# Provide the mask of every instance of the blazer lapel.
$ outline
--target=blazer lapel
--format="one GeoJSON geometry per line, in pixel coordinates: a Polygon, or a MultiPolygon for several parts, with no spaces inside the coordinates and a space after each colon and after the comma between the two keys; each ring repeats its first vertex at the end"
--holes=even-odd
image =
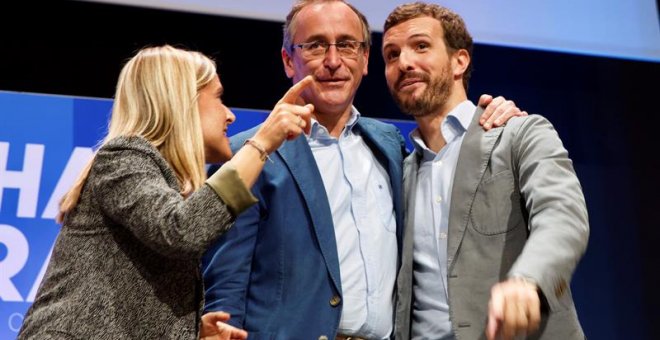
{"type": "Polygon", "coordinates": [[[402,148],[398,135],[393,132],[385,132],[381,129],[374,127],[370,121],[366,119],[360,119],[357,123],[356,127],[363,138],[376,157],[387,170],[392,188],[393,198],[393,205],[395,210],[397,225],[397,234],[398,251],[400,255],[402,250],[404,210],[402,194],[402,170],[403,156],[401,153],[402,148]]]}
{"type": "Polygon", "coordinates": [[[322,179],[314,158],[305,136],[301,136],[291,141],[286,141],[277,151],[290,171],[305,201],[307,209],[307,215],[310,219],[329,273],[337,291],[341,294],[341,285],[338,256],[333,221],[326,192],[324,188],[322,179]]]}
{"type": "Polygon", "coordinates": [[[483,112],[483,108],[478,108],[467,131],[461,146],[460,153],[455,172],[451,197],[451,202],[449,218],[449,229],[447,254],[449,263],[448,268],[450,272],[455,260],[457,251],[462,241],[469,219],[469,215],[473,204],[476,191],[483,177],[495,143],[503,131],[503,127],[495,128],[485,132],[479,124],[479,118],[483,112]]]}
{"type": "Polygon", "coordinates": [[[408,265],[410,274],[412,277],[412,268],[414,244],[414,215],[416,202],[415,201],[415,194],[417,186],[417,175],[419,167],[419,155],[414,150],[413,153],[404,160],[404,175],[403,179],[404,183],[404,200],[406,207],[405,225],[404,229],[405,235],[403,239],[403,247],[402,258],[403,266],[408,265]]]}
{"type": "MultiPolygon", "coordinates": [[[[403,160],[400,155],[401,147],[397,136],[392,133],[379,130],[373,128],[370,122],[362,122],[366,119],[362,119],[358,121],[356,128],[359,132],[367,144],[388,171],[392,182],[394,182],[394,178],[401,178],[401,164],[403,160]],[[378,157],[380,153],[382,157],[378,157]]],[[[393,189],[400,187],[400,183],[392,183],[397,185],[393,189]]]]}

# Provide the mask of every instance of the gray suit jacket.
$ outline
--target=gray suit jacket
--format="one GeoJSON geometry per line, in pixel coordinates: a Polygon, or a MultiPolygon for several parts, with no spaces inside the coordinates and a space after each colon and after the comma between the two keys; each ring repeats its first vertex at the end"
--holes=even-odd
{"type": "Polygon", "coordinates": [[[46,273],[34,302],[26,317],[18,339],[196,339],[203,305],[203,291],[199,265],[201,256],[209,244],[220,234],[229,228],[234,218],[212,188],[207,184],[184,200],[181,195],[174,173],[160,153],[144,139],[137,137],[119,137],[109,142],[98,151],[78,204],[67,216],[56,242],[46,273]]]}
{"type": "MultiPolygon", "coordinates": [[[[589,232],[587,212],[582,191],[568,155],[552,125],[545,118],[535,115],[511,119],[505,127],[485,131],[478,125],[479,109],[466,133],[461,148],[452,189],[448,236],[448,286],[450,317],[455,335],[460,339],[484,339],[490,290],[493,285],[513,275],[521,275],[536,281],[548,303],[548,313],[543,314],[539,331],[527,337],[533,339],[583,339],[584,335],[578,321],[569,286],[571,276],[586,247],[589,232]]],[[[398,277],[395,338],[408,340],[410,336],[413,275],[413,236],[415,204],[429,204],[414,201],[419,157],[415,152],[404,161],[404,192],[407,208],[401,270],[398,277]]]]}

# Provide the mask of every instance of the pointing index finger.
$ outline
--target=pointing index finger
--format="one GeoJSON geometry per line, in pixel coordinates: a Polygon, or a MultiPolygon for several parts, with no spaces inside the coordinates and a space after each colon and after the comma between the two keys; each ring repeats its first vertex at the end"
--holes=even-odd
{"type": "Polygon", "coordinates": [[[292,86],[285,94],[280,101],[281,103],[296,104],[298,98],[304,89],[306,88],[314,81],[312,76],[308,75],[297,83],[292,86]]]}

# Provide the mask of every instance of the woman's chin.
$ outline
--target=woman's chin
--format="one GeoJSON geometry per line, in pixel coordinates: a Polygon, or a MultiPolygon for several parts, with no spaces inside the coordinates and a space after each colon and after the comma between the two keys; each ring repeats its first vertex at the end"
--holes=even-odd
{"type": "Polygon", "coordinates": [[[233,156],[231,150],[225,150],[227,151],[217,152],[212,153],[214,154],[208,155],[207,153],[205,161],[208,164],[216,164],[223,163],[229,161],[232,157],[233,156]]]}

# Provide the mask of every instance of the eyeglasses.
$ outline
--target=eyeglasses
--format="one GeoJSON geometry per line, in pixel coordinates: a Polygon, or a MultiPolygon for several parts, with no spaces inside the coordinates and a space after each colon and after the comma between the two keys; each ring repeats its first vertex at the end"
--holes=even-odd
{"type": "Polygon", "coordinates": [[[340,57],[349,58],[356,58],[360,51],[360,49],[365,47],[365,41],[344,40],[334,43],[330,43],[323,41],[315,41],[292,45],[292,49],[298,47],[301,51],[303,57],[307,59],[311,59],[323,57],[327,52],[330,46],[335,46],[340,57]]]}

